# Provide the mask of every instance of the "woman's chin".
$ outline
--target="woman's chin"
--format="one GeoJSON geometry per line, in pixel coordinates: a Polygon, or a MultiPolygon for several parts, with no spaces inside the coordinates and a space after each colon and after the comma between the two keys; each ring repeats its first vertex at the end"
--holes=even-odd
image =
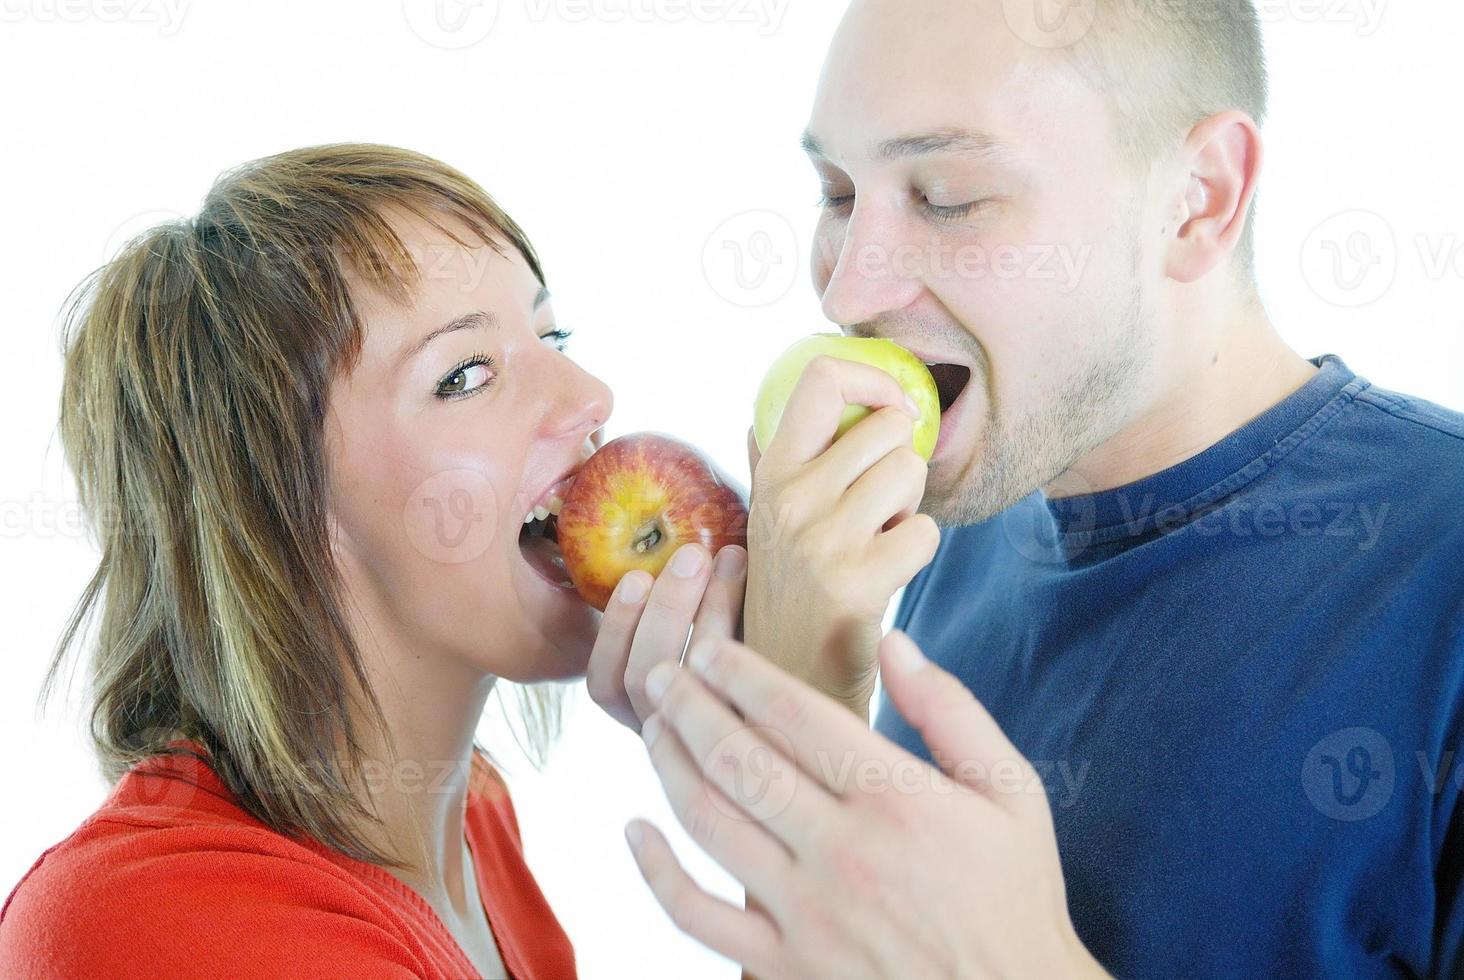
{"type": "Polygon", "coordinates": [[[546,572],[519,552],[513,564],[515,586],[525,614],[542,638],[543,655],[535,657],[532,672],[538,680],[567,680],[585,674],[598,631],[601,614],[584,600],[567,580],[553,581],[546,572]]]}

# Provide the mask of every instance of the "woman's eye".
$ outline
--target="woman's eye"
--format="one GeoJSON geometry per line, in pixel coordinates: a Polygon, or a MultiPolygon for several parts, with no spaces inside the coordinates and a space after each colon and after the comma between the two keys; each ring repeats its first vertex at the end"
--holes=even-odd
{"type": "Polygon", "coordinates": [[[473,394],[490,386],[495,378],[493,371],[493,359],[485,355],[475,355],[455,367],[438,385],[437,396],[444,399],[458,398],[473,394]]]}
{"type": "Polygon", "coordinates": [[[551,341],[553,346],[560,352],[564,352],[567,347],[567,343],[574,331],[570,329],[556,329],[548,333],[541,335],[540,340],[551,341]]]}

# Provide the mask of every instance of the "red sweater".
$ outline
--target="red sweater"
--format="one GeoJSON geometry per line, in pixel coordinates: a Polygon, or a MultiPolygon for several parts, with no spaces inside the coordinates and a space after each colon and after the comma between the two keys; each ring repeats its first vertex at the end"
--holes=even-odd
{"type": "MultiPolygon", "coordinates": [[[[121,779],[103,805],[70,836],[44,853],[0,908],[0,978],[116,978],[229,977],[248,978],[461,978],[477,976],[469,960],[426,900],[387,871],[311,841],[282,835],[244,812],[208,765],[190,757],[158,756],[136,766],[121,779]]],[[[508,974],[520,980],[566,980],[575,976],[574,951],[524,861],[517,820],[506,787],[493,767],[479,758],[467,806],[466,833],[489,921],[508,974]]]]}

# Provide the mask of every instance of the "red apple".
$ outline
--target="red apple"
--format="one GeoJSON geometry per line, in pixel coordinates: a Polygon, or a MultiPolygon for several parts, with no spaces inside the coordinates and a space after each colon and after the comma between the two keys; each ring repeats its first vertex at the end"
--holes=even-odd
{"type": "Polygon", "coordinates": [[[622,436],[604,445],[585,463],[566,494],[554,528],[569,576],[584,600],[603,611],[622,575],[637,568],[658,576],[678,546],[698,542],[714,553],[732,543],[746,547],[748,507],[743,489],[695,447],[664,434],[645,432],[622,436]]]}

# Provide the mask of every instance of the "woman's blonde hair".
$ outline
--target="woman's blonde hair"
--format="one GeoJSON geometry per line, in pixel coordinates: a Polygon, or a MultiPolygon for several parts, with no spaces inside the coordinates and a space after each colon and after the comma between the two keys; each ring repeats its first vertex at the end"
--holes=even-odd
{"type": "MultiPolygon", "coordinates": [[[[346,285],[361,276],[399,303],[408,300],[420,270],[384,215],[403,209],[435,225],[465,247],[515,248],[543,284],[544,274],[527,236],[491,197],[465,175],[429,157],[386,145],[338,144],[297,149],[249,163],[220,175],[194,218],[162,223],[129,242],[115,258],[86,279],[68,302],[63,329],[64,373],[59,425],[65,454],[100,549],[100,562],[65,626],[46,680],[46,693],[94,612],[101,611],[90,667],[92,738],[109,779],[182,738],[202,743],[217,774],[250,813],[281,832],[306,834],[357,858],[396,866],[403,862],[369,844],[360,827],[373,816],[352,789],[363,759],[362,733],[348,707],[363,692],[373,725],[381,716],[351,637],[328,535],[328,474],[323,452],[323,423],[331,380],[351,368],[360,351],[363,329],[346,285]],[[466,242],[445,218],[470,231],[466,242]]],[[[558,725],[554,695],[529,690],[530,738],[541,749],[558,725]]]]}

